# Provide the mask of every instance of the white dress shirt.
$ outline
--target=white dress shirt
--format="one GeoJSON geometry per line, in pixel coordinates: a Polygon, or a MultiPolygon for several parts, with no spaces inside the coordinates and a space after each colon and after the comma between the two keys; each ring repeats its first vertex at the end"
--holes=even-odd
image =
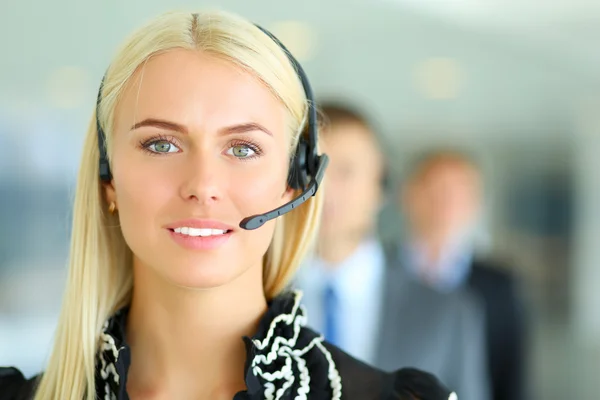
{"type": "Polygon", "coordinates": [[[323,331],[324,320],[323,293],[327,285],[331,284],[335,290],[338,298],[339,310],[337,317],[338,347],[356,358],[368,363],[373,363],[376,355],[376,344],[380,320],[382,296],[383,278],[385,267],[385,260],[383,248],[376,239],[369,239],[359,245],[351,256],[336,265],[332,265],[318,258],[311,258],[303,265],[298,273],[295,285],[304,292],[303,303],[308,313],[308,325],[319,332],[323,331]]]}
{"type": "Polygon", "coordinates": [[[400,247],[400,258],[411,276],[426,285],[441,292],[449,292],[455,290],[464,285],[468,278],[471,271],[471,266],[473,259],[473,245],[462,243],[450,243],[443,250],[440,257],[436,262],[432,263],[427,259],[427,254],[425,246],[416,242],[409,242],[408,244],[400,247]]]}

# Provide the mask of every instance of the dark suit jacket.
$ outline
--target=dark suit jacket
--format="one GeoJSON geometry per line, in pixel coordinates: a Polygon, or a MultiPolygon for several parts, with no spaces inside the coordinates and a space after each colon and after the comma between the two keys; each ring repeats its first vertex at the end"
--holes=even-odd
{"type": "Polygon", "coordinates": [[[493,400],[525,400],[523,375],[525,361],[524,352],[525,330],[523,307],[517,294],[515,279],[492,262],[486,261],[475,261],[472,265],[472,269],[468,281],[469,288],[483,300],[486,314],[486,322],[488,362],[492,386],[493,400]]]}
{"type": "Polygon", "coordinates": [[[490,400],[490,389],[486,363],[487,357],[485,343],[485,321],[483,307],[476,297],[466,290],[449,293],[440,293],[414,280],[400,264],[397,250],[387,251],[387,267],[384,281],[380,331],[378,337],[378,347],[375,365],[386,370],[392,370],[405,366],[412,366],[426,370],[437,376],[440,380],[457,393],[459,400],[490,400]]]}

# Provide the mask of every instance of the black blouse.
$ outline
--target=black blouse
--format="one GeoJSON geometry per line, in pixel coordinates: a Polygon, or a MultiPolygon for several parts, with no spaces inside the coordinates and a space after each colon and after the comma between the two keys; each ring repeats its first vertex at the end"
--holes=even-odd
{"type": "MultiPolygon", "coordinates": [[[[284,293],[269,303],[269,308],[260,322],[257,332],[252,338],[244,337],[247,354],[246,362],[243,371],[247,389],[236,394],[233,400],[431,400],[457,400],[456,395],[443,386],[434,376],[424,372],[407,368],[391,373],[383,372],[357,360],[325,341],[321,335],[306,327],[306,314],[300,303],[301,291],[284,293]]],[[[128,309],[124,308],[118,312],[106,322],[100,338],[101,342],[97,360],[96,392],[99,399],[129,400],[126,390],[128,370],[131,360],[129,347],[125,341],[125,327],[128,309]]],[[[35,389],[37,377],[27,380],[16,368],[0,368],[0,400],[20,400],[31,399],[35,389]]]]}

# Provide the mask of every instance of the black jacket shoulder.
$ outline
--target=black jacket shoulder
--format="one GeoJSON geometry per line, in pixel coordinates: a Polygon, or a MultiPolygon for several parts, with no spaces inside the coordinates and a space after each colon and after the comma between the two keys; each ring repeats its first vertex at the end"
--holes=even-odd
{"type": "Polygon", "coordinates": [[[33,399],[35,388],[38,380],[38,376],[28,379],[23,375],[21,371],[13,367],[0,367],[0,400],[29,400],[33,399]]]}
{"type": "Polygon", "coordinates": [[[502,266],[504,265],[499,262],[490,260],[475,259],[473,263],[470,279],[471,284],[487,287],[498,287],[504,290],[513,290],[517,279],[512,272],[511,272],[502,266]]]}
{"type": "Polygon", "coordinates": [[[358,360],[349,355],[335,346],[326,343],[327,348],[335,362],[342,380],[342,400],[457,400],[456,395],[442,384],[434,375],[412,368],[405,368],[390,372],[385,372],[358,360]]]}

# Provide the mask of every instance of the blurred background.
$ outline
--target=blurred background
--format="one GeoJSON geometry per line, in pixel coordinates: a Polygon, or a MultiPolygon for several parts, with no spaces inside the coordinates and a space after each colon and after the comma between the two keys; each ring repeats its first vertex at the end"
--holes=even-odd
{"type": "MultiPolygon", "coordinates": [[[[318,97],[348,99],[371,115],[384,134],[394,161],[393,170],[401,174],[412,154],[433,145],[460,145],[482,160],[487,187],[485,217],[481,230],[486,252],[507,260],[514,267],[528,311],[528,381],[534,399],[600,398],[600,175],[600,53],[597,48],[600,37],[600,2],[589,0],[556,0],[543,3],[531,0],[360,0],[249,1],[241,0],[199,1],[155,0],[55,1],[7,0],[0,5],[0,42],[3,49],[0,65],[0,179],[0,365],[18,365],[28,376],[40,371],[47,356],[61,300],[69,242],[70,210],[83,136],[91,117],[98,86],[113,52],[126,35],[150,17],[172,8],[215,7],[237,12],[271,29],[303,63],[318,97]]],[[[381,228],[385,235],[397,235],[398,218],[385,218],[381,228]]]]}

